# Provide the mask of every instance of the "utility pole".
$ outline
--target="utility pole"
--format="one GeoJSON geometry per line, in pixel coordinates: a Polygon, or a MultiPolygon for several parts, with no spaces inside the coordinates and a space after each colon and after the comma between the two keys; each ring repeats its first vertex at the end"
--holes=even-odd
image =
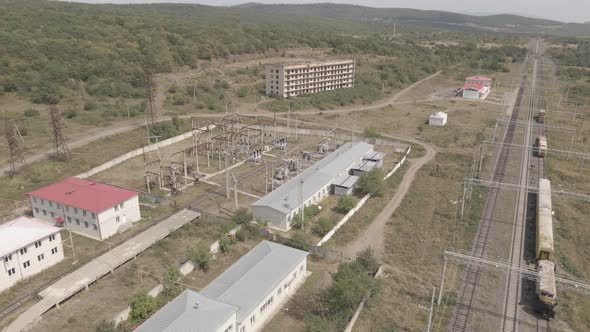
{"type": "Polygon", "coordinates": [[[301,217],[301,225],[303,233],[305,231],[304,226],[305,228],[304,221],[305,223],[304,216],[304,211],[305,207],[304,206],[304,190],[303,188],[304,182],[302,178],[300,181],[300,193],[301,209],[300,213],[301,217]]]}
{"type": "Polygon", "coordinates": [[[438,299],[437,304],[438,305],[442,304],[441,303],[444,286],[444,282],[447,265],[447,259],[445,255],[444,257],[444,262],[442,274],[441,278],[441,282],[440,286],[438,299]]]}
{"type": "Polygon", "coordinates": [[[226,186],[226,197],[229,201],[230,197],[230,186],[229,177],[228,158],[228,154],[229,153],[225,152],[225,168],[226,186]]]}
{"type": "Polygon", "coordinates": [[[232,173],[233,184],[234,196],[234,207],[236,211],[237,211],[239,207],[238,202],[238,189],[237,184],[238,186],[238,180],[234,173],[233,175],[232,173]]]}
{"type": "Polygon", "coordinates": [[[430,332],[431,328],[432,319],[434,302],[436,290],[434,286],[433,288],[432,296],[431,300],[431,304],[429,310],[429,317],[428,321],[427,332],[430,332]]]}
{"type": "Polygon", "coordinates": [[[74,246],[72,234],[71,230],[68,230],[69,232],[70,245],[72,249],[73,259],[74,260],[72,264],[76,264],[77,262],[74,246]]]}

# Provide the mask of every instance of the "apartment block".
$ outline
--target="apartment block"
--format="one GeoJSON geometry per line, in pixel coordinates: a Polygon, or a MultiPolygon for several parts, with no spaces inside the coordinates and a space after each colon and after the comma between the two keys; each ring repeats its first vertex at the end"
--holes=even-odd
{"type": "Polygon", "coordinates": [[[282,98],[286,98],[345,88],[350,88],[354,87],[355,77],[355,60],[342,60],[322,62],[291,64],[272,64],[266,66],[266,95],[282,98]]]}
{"type": "Polygon", "coordinates": [[[0,225],[0,259],[3,267],[0,271],[0,291],[9,288],[18,282],[26,278],[36,274],[56,264],[64,259],[61,237],[59,228],[48,224],[39,220],[25,217],[20,217],[0,225]]]}

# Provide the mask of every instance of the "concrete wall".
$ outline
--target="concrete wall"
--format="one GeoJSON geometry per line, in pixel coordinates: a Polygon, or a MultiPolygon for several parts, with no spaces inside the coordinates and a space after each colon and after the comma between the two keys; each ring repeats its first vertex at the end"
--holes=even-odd
{"type": "Polygon", "coordinates": [[[475,99],[479,99],[480,97],[480,92],[477,90],[463,90],[462,98],[475,99]]]}
{"type": "Polygon", "coordinates": [[[270,227],[285,231],[291,226],[287,224],[287,215],[269,207],[261,206],[250,206],[254,217],[268,222],[269,227],[270,227]]]}
{"type": "Polygon", "coordinates": [[[60,232],[54,234],[55,238],[51,241],[49,236],[41,239],[41,246],[36,248],[34,244],[30,244],[11,253],[11,259],[5,262],[5,257],[1,258],[1,262],[4,268],[0,268],[0,292],[6,289],[26,278],[36,274],[62,261],[64,257],[60,232]],[[16,273],[8,277],[8,270],[14,268],[16,273]],[[26,253],[21,254],[20,250],[26,247],[26,253]],[[25,262],[29,262],[29,267],[24,267],[25,262]],[[57,249],[57,252],[52,253],[53,248],[57,249]],[[43,259],[39,260],[39,255],[43,255],[43,259]]]}
{"type": "Polygon", "coordinates": [[[137,221],[141,220],[138,196],[135,196],[130,199],[122,203],[122,207],[119,205],[106,210],[100,213],[98,217],[101,239],[105,239],[127,228],[137,221]]]}

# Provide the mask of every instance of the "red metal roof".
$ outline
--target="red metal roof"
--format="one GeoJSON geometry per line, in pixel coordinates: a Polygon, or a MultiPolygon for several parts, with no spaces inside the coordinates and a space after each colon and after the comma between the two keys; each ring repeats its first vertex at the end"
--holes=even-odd
{"type": "Polygon", "coordinates": [[[463,86],[463,90],[474,89],[480,91],[484,88],[484,85],[482,84],[474,84],[470,83],[472,84],[466,84],[463,86]]]}
{"type": "Polygon", "coordinates": [[[118,187],[79,178],[68,178],[61,181],[27,193],[27,195],[49,200],[97,213],[99,213],[129,199],[134,196],[138,195],[138,192],[118,187]]]}
{"type": "Polygon", "coordinates": [[[468,77],[464,80],[470,80],[487,81],[492,81],[492,79],[484,76],[470,76],[472,77],[468,77]]]}

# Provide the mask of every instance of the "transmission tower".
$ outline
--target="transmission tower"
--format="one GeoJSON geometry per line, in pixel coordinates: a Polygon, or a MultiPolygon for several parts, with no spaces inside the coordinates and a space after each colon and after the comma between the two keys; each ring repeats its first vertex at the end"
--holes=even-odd
{"type": "Polygon", "coordinates": [[[55,155],[57,158],[61,157],[66,159],[70,159],[70,153],[63,135],[62,127],[61,114],[60,110],[56,107],[51,107],[49,110],[50,115],[50,119],[53,131],[54,139],[54,143],[55,155]]]}
{"type": "Polygon", "coordinates": [[[5,136],[9,152],[9,161],[11,166],[10,173],[11,175],[15,173],[19,162],[21,166],[27,165],[22,155],[22,152],[19,148],[18,138],[20,134],[14,120],[5,119],[5,136]]]}
{"type": "Polygon", "coordinates": [[[143,67],[144,75],[144,83],[147,113],[146,116],[148,121],[153,125],[157,119],[157,110],[155,106],[154,94],[155,86],[152,75],[147,63],[145,63],[143,67]]]}

